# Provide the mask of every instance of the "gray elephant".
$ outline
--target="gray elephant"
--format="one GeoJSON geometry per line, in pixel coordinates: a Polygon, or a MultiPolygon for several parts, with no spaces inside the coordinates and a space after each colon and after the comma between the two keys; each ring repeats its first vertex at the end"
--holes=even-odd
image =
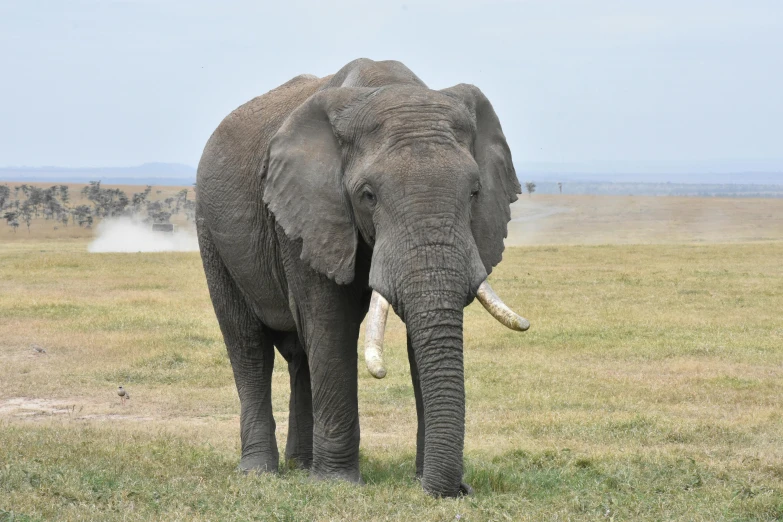
{"type": "Polygon", "coordinates": [[[431,90],[400,62],[357,59],[327,78],[302,75],[238,108],[223,120],[207,143],[198,167],[196,215],[200,250],[211,299],[225,341],[241,404],[241,469],[276,472],[279,462],[271,400],[271,381],[275,346],[288,363],[291,391],[286,458],[318,477],[359,481],[359,428],[357,388],[357,346],[360,324],[370,310],[366,339],[367,366],[376,378],[385,375],[382,356],[383,325],[390,304],[407,326],[409,357],[418,418],[416,470],[425,490],[434,496],[455,496],[470,490],[462,481],[465,410],[463,363],[463,308],[477,296],[492,314],[508,326],[523,331],[530,323],[510,311],[489,288],[486,277],[501,258],[512,203],[521,191],[501,127],[492,106],[478,88],[463,84],[439,91],[431,90]]]}

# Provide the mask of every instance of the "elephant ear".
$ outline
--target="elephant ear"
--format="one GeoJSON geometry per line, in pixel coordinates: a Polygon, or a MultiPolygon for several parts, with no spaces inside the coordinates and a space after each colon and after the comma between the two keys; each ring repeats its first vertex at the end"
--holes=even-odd
{"type": "Polygon", "coordinates": [[[315,270],[340,284],[348,284],[353,280],[357,241],[357,232],[353,222],[352,211],[343,187],[343,145],[335,133],[333,124],[342,110],[362,95],[361,89],[336,88],[316,93],[291,113],[271,140],[262,174],[265,179],[263,200],[289,238],[302,240],[301,258],[315,270]]]}
{"type": "Polygon", "coordinates": [[[504,240],[507,235],[507,225],[510,220],[510,204],[518,199],[517,194],[521,193],[521,187],[516,175],[509,148],[497,116],[490,102],[477,87],[467,84],[460,84],[441,91],[441,92],[462,102],[474,118],[476,131],[473,143],[473,156],[479,167],[481,188],[473,205],[471,221],[472,232],[487,274],[500,262],[504,248],[504,240]]]}

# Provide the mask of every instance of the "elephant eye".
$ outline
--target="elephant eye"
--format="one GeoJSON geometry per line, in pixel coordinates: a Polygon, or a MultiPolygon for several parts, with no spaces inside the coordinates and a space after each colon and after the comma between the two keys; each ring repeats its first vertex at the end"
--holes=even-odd
{"type": "Polygon", "coordinates": [[[369,189],[365,188],[363,192],[363,196],[365,200],[369,203],[373,205],[376,203],[377,199],[373,192],[369,189]]]}
{"type": "Polygon", "coordinates": [[[472,199],[479,195],[480,190],[480,186],[475,186],[477,187],[474,187],[470,194],[470,198],[472,199]]]}

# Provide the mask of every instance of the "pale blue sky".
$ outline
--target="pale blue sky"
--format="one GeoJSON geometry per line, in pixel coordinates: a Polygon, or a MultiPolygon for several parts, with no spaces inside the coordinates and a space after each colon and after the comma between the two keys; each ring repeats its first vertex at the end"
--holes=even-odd
{"type": "Polygon", "coordinates": [[[401,60],[434,89],[464,82],[477,84],[493,102],[518,163],[598,164],[620,162],[632,169],[651,161],[684,162],[731,159],[756,164],[783,159],[783,0],[618,0],[438,1],[412,2],[330,1],[218,2],[146,0],[108,1],[71,1],[0,0],[0,165],[120,166],[156,161],[197,164],[204,144],[220,120],[233,108],[300,73],[330,74],[355,57],[401,60]]]}

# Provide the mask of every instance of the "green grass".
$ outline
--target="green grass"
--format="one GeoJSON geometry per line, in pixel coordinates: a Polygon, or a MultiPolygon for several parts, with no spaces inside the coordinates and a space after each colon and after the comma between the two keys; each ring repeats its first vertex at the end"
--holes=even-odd
{"type": "MultiPolygon", "coordinates": [[[[278,476],[243,476],[236,473],[239,447],[238,402],[222,339],[212,311],[197,254],[86,254],[84,241],[38,243],[30,241],[0,246],[0,520],[234,520],[458,520],[607,520],[783,520],[783,242],[709,245],[619,245],[510,248],[490,280],[504,300],[531,320],[532,329],[523,335],[503,329],[475,303],[464,311],[467,409],[465,462],[466,478],[477,494],[457,501],[427,498],[413,477],[416,422],[402,323],[391,317],[387,335],[388,377],[377,382],[360,366],[361,468],[366,487],[310,481],[302,472],[285,470],[278,476]],[[119,383],[130,389],[132,400],[122,407],[114,391],[119,383]],[[31,342],[46,347],[48,355],[33,355],[31,342]]],[[[274,369],[273,402],[280,448],[284,447],[288,408],[288,373],[280,356],[274,369]]]]}
{"type": "Polygon", "coordinates": [[[476,496],[457,500],[434,500],[420,492],[413,476],[412,453],[378,459],[362,455],[362,466],[367,485],[361,488],[339,483],[313,483],[303,472],[285,471],[279,476],[239,476],[234,458],[206,444],[191,444],[177,437],[128,433],[117,429],[76,428],[60,433],[48,428],[5,426],[0,432],[0,441],[9,453],[0,467],[0,487],[9,520],[13,505],[31,506],[29,519],[109,518],[138,519],[163,518],[269,520],[412,520],[480,520],[574,518],[729,520],[775,520],[783,516],[783,501],[778,490],[766,483],[781,469],[727,469],[705,457],[682,455],[616,455],[596,458],[567,449],[529,451],[517,450],[493,457],[473,452],[466,456],[466,478],[474,485],[476,496]]]}

